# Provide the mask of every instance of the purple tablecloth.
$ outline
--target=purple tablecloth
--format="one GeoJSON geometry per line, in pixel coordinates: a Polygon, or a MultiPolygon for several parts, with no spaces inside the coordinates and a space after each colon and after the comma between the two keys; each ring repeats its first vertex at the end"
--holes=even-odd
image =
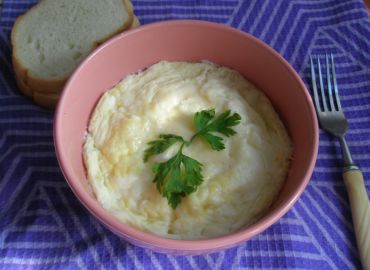
{"type": "MultiPolygon", "coordinates": [[[[9,37],[15,18],[31,7],[37,1],[29,0],[4,0],[0,24],[0,242],[0,269],[8,270],[17,269],[247,269],[360,269],[347,195],[341,176],[340,149],[337,141],[324,133],[320,133],[320,143],[317,163],[309,185],[293,208],[274,225],[261,234],[237,247],[218,253],[202,256],[173,256],[157,253],[134,246],[121,240],[106,229],[82,207],[67,185],[59,169],[54,152],[52,132],[53,124],[53,113],[40,108],[22,95],[17,88],[10,59],[11,51],[9,37]]],[[[309,71],[308,58],[310,54],[334,53],[337,64],[337,76],[343,106],[350,123],[350,129],[347,137],[354,159],[363,170],[368,191],[370,187],[370,23],[362,0],[264,0],[191,0],[187,1],[163,0],[134,0],[135,12],[143,24],[170,19],[202,19],[227,24],[252,34],[271,46],[289,61],[308,85],[309,81],[309,71]]]]}

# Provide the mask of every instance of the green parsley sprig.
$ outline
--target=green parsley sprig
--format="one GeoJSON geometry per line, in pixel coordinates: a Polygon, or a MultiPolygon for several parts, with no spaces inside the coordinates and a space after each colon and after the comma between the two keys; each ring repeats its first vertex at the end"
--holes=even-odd
{"type": "Polygon", "coordinates": [[[174,156],[165,162],[153,164],[152,170],[155,175],[153,181],[161,195],[167,198],[169,205],[174,209],[178,206],[182,198],[196,191],[203,181],[203,177],[201,171],[203,165],[198,161],[188,156],[184,155],[182,151],[184,147],[190,146],[193,140],[198,136],[205,140],[210,145],[213,150],[219,151],[226,148],[223,142],[224,138],[214,134],[219,133],[227,137],[235,135],[236,131],[230,128],[239,124],[241,119],[240,115],[229,110],[226,111],[215,118],[215,109],[209,110],[205,110],[195,113],[193,121],[197,132],[193,135],[189,141],[180,136],[173,134],[160,134],[158,140],[148,142],[148,147],[144,152],[144,162],[146,162],[153,156],[162,153],[176,143],[181,143],[178,151],[174,156]]]}

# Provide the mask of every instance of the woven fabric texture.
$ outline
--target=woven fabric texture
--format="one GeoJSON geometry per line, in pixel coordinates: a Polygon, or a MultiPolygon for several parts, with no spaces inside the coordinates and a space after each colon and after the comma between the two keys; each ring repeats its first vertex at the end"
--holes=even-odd
{"type": "MultiPolygon", "coordinates": [[[[341,176],[340,148],[337,141],[321,131],[318,159],[309,185],[292,209],[268,230],[239,246],[222,252],[201,256],[176,256],[160,254],[134,246],[120,239],[106,229],[80,204],[67,185],[58,166],[53,146],[53,114],[35,105],[21,94],[15,83],[11,60],[10,32],[16,18],[36,3],[32,0],[4,0],[0,23],[0,269],[241,269],[360,269],[360,265],[346,192],[341,176]]],[[[333,53],[336,60],[337,77],[343,108],[350,123],[350,128],[347,137],[354,159],[363,170],[368,191],[370,191],[370,24],[365,6],[361,0],[201,0],[133,0],[135,11],[142,24],[171,19],[197,19],[223,23],[254,35],[275,49],[291,64],[309,87],[309,55],[333,53]]]]}

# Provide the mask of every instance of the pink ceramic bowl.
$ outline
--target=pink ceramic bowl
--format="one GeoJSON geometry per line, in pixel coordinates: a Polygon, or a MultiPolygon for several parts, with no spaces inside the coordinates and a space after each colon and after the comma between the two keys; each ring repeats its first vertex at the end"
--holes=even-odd
{"type": "Polygon", "coordinates": [[[132,243],[161,252],[177,254],[198,254],[218,251],[240,244],[268,228],[288,211],[303,191],[309,181],[315,162],[318,146],[318,129],[315,112],[309,94],[300,78],[288,63],[271,48],[250,35],[223,25],[198,21],[169,21],[148,25],[119,35],[102,45],[85,60],[75,72],[67,84],[62,95],[55,115],[54,138],[57,157],[61,168],[68,183],[79,200],[92,214],[114,233],[132,243]],[[179,61],[193,61],[208,60],[237,70],[266,93],[280,115],[289,132],[294,144],[294,154],[290,171],[285,184],[278,198],[266,215],[253,225],[226,236],[206,240],[188,241],[167,239],[146,233],[122,223],[102,208],[94,196],[86,177],[82,156],[83,141],[90,115],[101,95],[127,75],[154,64],[160,60],[179,61]]]}

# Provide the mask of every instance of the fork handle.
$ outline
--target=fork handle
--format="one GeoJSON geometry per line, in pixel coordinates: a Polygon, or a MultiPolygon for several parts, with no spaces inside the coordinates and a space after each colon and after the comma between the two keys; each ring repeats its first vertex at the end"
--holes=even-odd
{"type": "Polygon", "coordinates": [[[363,178],[362,172],[358,169],[351,169],[343,172],[343,176],[346,188],[348,193],[354,228],[361,262],[364,270],[370,270],[370,202],[367,194],[366,189],[363,178]]]}

